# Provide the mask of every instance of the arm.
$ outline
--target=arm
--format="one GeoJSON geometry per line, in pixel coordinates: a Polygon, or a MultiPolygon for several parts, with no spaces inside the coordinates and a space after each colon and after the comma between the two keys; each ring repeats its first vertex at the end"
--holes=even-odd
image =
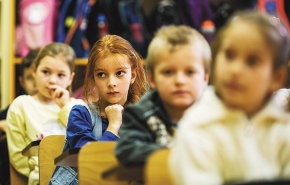
{"type": "MultiPolygon", "coordinates": [[[[91,116],[88,110],[84,106],[80,105],[74,105],[72,109],[69,116],[67,128],[67,138],[69,142],[71,148],[80,148],[86,144],[87,143],[93,141],[97,141],[93,134],[93,130],[91,120],[91,116]]],[[[110,141],[114,140],[113,134],[107,131],[103,133],[103,135],[101,141],[110,141]]],[[[100,126],[102,125],[98,125],[96,126],[100,126]]]]}
{"type": "Polygon", "coordinates": [[[27,144],[26,140],[27,140],[25,132],[25,122],[24,118],[23,111],[22,112],[23,107],[15,102],[10,106],[10,108],[7,115],[7,138],[9,154],[10,161],[11,163],[17,171],[24,175],[28,177],[30,172],[29,163],[28,157],[24,157],[21,152],[25,148],[27,144]]]}
{"type": "Polygon", "coordinates": [[[147,157],[154,151],[164,146],[155,143],[154,136],[149,129],[146,124],[146,120],[140,118],[143,114],[138,108],[134,106],[135,107],[126,107],[123,116],[123,123],[119,131],[120,136],[120,140],[119,140],[115,149],[115,154],[118,159],[121,163],[126,165],[129,164],[140,164],[144,163],[147,157]]]}
{"type": "Polygon", "coordinates": [[[69,100],[63,107],[62,106],[60,112],[58,113],[59,117],[58,122],[59,120],[59,124],[60,123],[66,127],[67,127],[69,115],[71,110],[73,106],[79,104],[79,105],[83,105],[84,104],[83,100],[79,99],[70,98],[70,102],[69,100]]]}

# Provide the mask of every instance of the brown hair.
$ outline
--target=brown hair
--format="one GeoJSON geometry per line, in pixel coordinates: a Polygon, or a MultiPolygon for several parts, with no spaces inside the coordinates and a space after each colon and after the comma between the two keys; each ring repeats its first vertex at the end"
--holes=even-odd
{"type": "MultiPolygon", "coordinates": [[[[38,65],[39,67],[40,62],[44,57],[49,56],[55,58],[57,58],[64,62],[69,66],[71,73],[73,73],[75,69],[75,58],[76,58],[74,50],[68,45],[63,43],[59,43],[53,42],[43,47],[38,53],[32,65],[34,65],[37,70],[38,65]]],[[[69,92],[73,91],[72,90],[70,85],[68,88],[69,92]]]]}
{"type": "Polygon", "coordinates": [[[167,27],[163,27],[158,31],[153,39],[150,43],[148,50],[147,60],[146,62],[147,70],[153,72],[155,66],[158,61],[158,54],[164,51],[172,52],[177,50],[182,46],[186,45],[190,45],[197,46],[203,48],[202,51],[205,71],[206,75],[210,73],[211,53],[210,47],[208,43],[205,39],[199,32],[192,28],[187,26],[181,25],[177,26],[171,25],[167,27]]]}
{"type": "Polygon", "coordinates": [[[136,70],[137,77],[132,85],[130,85],[127,100],[125,104],[137,102],[140,98],[147,90],[147,83],[141,57],[134,49],[128,41],[119,36],[115,35],[106,35],[98,40],[94,45],[91,50],[89,55],[88,62],[86,69],[84,84],[84,98],[86,102],[96,102],[99,98],[98,91],[95,86],[94,75],[94,71],[96,63],[105,58],[109,56],[120,55],[127,56],[131,64],[132,70],[136,70]]]}
{"type": "MultiPolygon", "coordinates": [[[[214,72],[215,62],[216,57],[218,53],[223,40],[226,35],[225,33],[232,24],[238,21],[244,21],[248,23],[252,24],[256,26],[267,41],[269,47],[273,48],[274,53],[273,64],[274,69],[277,69],[281,67],[286,67],[288,62],[289,52],[289,34],[281,19],[277,18],[272,15],[267,14],[257,11],[245,11],[241,12],[238,12],[233,15],[219,31],[216,36],[211,46],[213,55],[212,72],[214,72]]],[[[212,83],[214,76],[212,73],[210,82],[212,83]]]]}

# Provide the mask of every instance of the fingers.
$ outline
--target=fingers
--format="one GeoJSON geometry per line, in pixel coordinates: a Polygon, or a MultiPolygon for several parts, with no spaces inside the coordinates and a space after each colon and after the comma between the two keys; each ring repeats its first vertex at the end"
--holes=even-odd
{"type": "Polygon", "coordinates": [[[63,107],[69,100],[69,92],[67,90],[60,86],[56,85],[52,85],[48,87],[51,92],[52,98],[53,98],[56,104],[58,104],[59,107],[63,107]]]}

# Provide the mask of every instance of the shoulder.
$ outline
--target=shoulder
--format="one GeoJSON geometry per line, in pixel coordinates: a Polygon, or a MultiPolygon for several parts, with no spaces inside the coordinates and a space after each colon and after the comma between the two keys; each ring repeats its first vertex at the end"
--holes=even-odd
{"type": "Polygon", "coordinates": [[[78,99],[71,97],[69,101],[73,104],[76,105],[85,105],[85,103],[82,99],[78,99]]]}
{"type": "Polygon", "coordinates": [[[21,95],[19,96],[13,100],[13,101],[9,107],[9,110],[14,110],[12,109],[18,108],[29,105],[30,105],[34,104],[32,102],[37,100],[32,99],[34,98],[29,95],[21,95]]]}
{"type": "Polygon", "coordinates": [[[159,98],[157,91],[150,91],[146,93],[137,103],[128,105],[125,108],[124,114],[135,114],[139,115],[138,117],[142,116],[143,117],[147,117],[155,112],[157,112],[160,107],[156,103],[159,98]]]}

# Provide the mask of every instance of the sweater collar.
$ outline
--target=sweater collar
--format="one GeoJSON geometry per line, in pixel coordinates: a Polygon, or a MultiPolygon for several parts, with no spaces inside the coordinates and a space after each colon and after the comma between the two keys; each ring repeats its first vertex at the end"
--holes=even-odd
{"type": "Polygon", "coordinates": [[[272,99],[266,104],[262,110],[261,110],[251,118],[249,120],[246,114],[239,110],[230,108],[226,106],[216,94],[213,86],[209,86],[204,92],[200,99],[188,110],[195,115],[191,114],[194,121],[198,125],[202,125],[216,122],[217,121],[229,120],[234,120],[247,119],[251,122],[260,123],[274,122],[278,121],[287,122],[289,119],[289,114],[286,114],[284,110],[279,106],[272,99]]]}

